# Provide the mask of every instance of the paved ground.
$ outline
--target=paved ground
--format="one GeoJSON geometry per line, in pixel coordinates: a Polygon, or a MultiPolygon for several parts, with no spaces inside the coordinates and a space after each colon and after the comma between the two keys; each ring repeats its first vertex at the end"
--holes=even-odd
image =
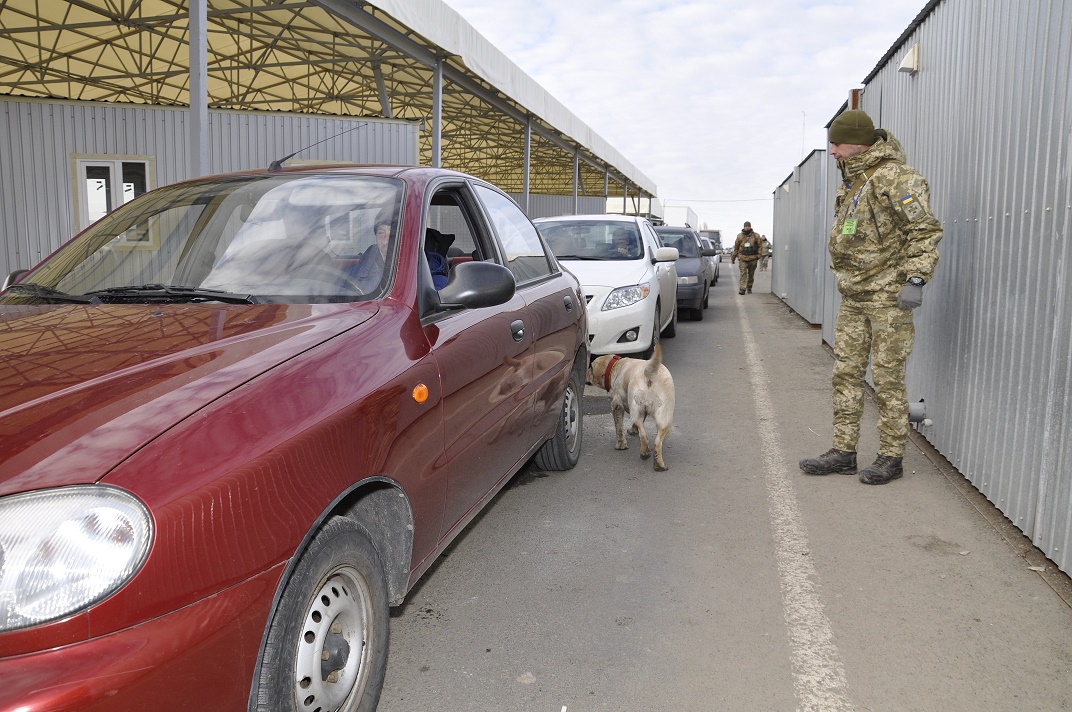
{"type": "MultiPolygon", "coordinates": [[[[770,273],[759,273],[756,293],[739,297],[731,270],[725,269],[703,322],[682,321],[664,353],[677,385],[677,414],[666,452],[670,472],[656,473],[638,457],[639,446],[616,452],[607,398],[601,390],[587,388],[584,452],[579,468],[563,474],[525,469],[441,559],[392,618],[392,647],[380,712],[520,712],[776,710],[1072,710],[1072,611],[1067,577],[1031,570],[1046,564],[1018,533],[921,441],[909,444],[905,478],[883,487],[864,486],[851,476],[805,477],[796,468],[797,460],[830,447],[830,356],[813,330],[769,292],[770,273]]],[[[869,400],[860,459],[870,462],[876,450],[874,406],[869,400]]]]}

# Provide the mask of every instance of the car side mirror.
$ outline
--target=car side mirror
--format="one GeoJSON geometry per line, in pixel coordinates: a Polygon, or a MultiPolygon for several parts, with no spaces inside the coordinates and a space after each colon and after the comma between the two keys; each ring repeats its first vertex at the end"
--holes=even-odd
{"type": "Polygon", "coordinates": [[[655,250],[653,262],[671,262],[676,261],[679,257],[679,252],[677,248],[669,247],[661,247],[655,250]]]}
{"type": "Polygon", "coordinates": [[[706,248],[701,251],[702,256],[709,257],[718,255],[719,251],[715,249],[711,248],[706,248]]]}
{"type": "Polygon", "coordinates": [[[0,291],[7,290],[12,284],[16,283],[21,276],[29,271],[28,269],[19,269],[11,272],[4,280],[2,286],[0,286],[0,291]]]}
{"type": "Polygon", "coordinates": [[[479,308],[499,305],[507,302],[514,296],[516,284],[513,274],[510,270],[496,263],[481,261],[457,263],[451,270],[447,284],[438,293],[440,302],[443,307],[479,308]]]}

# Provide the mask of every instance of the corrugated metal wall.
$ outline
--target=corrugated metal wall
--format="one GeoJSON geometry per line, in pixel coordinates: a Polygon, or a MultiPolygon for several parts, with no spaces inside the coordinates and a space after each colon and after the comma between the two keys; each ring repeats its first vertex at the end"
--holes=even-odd
{"type": "MultiPolygon", "coordinates": [[[[1072,572],[1072,331],[1072,249],[1068,235],[1072,221],[1072,87],[1067,76],[1072,63],[1072,4],[1061,0],[945,0],[935,5],[886,64],[876,69],[863,94],[862,108],[903,142],[909,160],[931,183],[932,207],[945,226],[937,272],[916,315],[916,345],[908,367],[909,401],[924,399],[933,426],[920,428],[929,441],[1065,572],[1072,572]],[[921,68],[915,76],[897,70],[908,49],[918,42],[921,68]]],[[[835,301],[831,282],[815,279],[812,287],[831,308],[824,310],[824,336],[831,339],[835,301]]],[[[780,241],[784,220],[807,209],[795,205],[775,214],[775,234],[780,241]]],[[[813,200],[829,211],[833,196],[814,193],[813,200]]],[[[805,200],[807,195],[789,190],[789,200],[805,200]]]]}
{"type": "MultiPolygon", "coordinates": [[[[78,211],[73,159],[75,155],[135,156],[151,158],[150,186],[157,187],[188,178],[186,146],[188,112],[182,109],[0,98],[0,278],[15,268],[32,266],[76,233],[78,211]]],[[[270,161],[364,123],[362,127],[302,152],[295,160],[325,160],[383,164],[417,165],[419,127],[412,123],[374,119],[338,119],[289,114],[210,111],[211,172],[215,173],[269,166],[270,161]]]]}
{"type": "Polygon", "coordinates": [[[826,236],[829,231],[830,219],[825,200],[816,201],[815,197],[824,195],[824,188],[833,196],[833,186],[828,186],[834,178],[827,165],[827,154],[823,151],[813,151],[774,192],[774,228],[771,237],[773,247],[772,268],[772,291],[784,300],[805,319],[813,324],[823,323],[823,299],[826,280],[834,280],[829,268],[829,258],[826,248],[826,236]]]}
{"type": "MultiPolygon", "coordinates": [[[[577,200],[578,208],[574,210],[574,196],[563,196],[539,194],[530,194],[527,215],[532,219],[577,214],[605,214],[607,205],[607,201],[604,197],[578,196],[577,200]]],[[[521,206],[525,206],[523,194],[510,193],[511,197],[521,206]]]]}

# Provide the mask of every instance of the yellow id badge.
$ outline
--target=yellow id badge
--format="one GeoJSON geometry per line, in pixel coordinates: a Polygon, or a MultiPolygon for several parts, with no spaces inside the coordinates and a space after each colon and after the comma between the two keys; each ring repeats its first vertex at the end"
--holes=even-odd
{"type": "Polygon", "coordinates": [[[844,221],[842,230],[841,234],[846,235],[855,235],[857,227],[858,220],[854,218],[851,218],[844,221]]]}

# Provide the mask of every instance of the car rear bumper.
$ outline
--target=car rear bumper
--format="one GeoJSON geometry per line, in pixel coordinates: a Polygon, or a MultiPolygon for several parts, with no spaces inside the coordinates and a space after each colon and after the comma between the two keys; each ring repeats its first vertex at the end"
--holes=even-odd
{"type": "Polygon", "coordinates": [[[47,710],[51,712],[205,710],[242,712],[247,706],[252,676],[271,602],[283,568],[283,564],[215,595],[140,625],[86,641],[41,652],[0,659],[0,712],[47,710]]]}

